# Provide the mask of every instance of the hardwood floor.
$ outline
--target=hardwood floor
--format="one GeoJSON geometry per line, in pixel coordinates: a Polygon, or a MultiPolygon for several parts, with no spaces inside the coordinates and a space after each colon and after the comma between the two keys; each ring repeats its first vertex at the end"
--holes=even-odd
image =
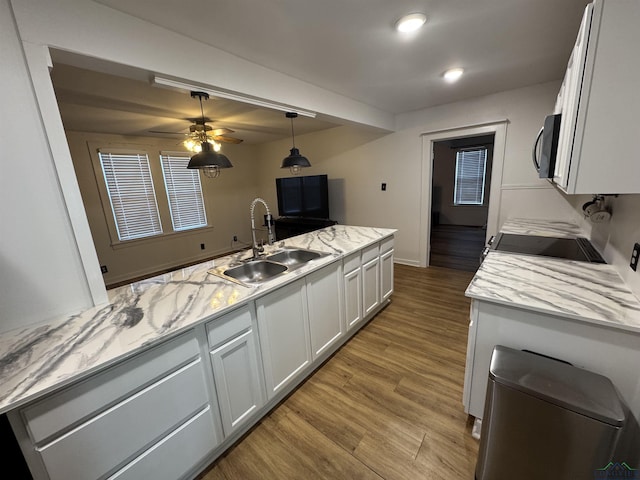
{"type": "Polygon", "coordinates": [[[435,267],[425,269],[395,265],[395,290],[391,304],[364,327],[317,371],[257,425],[238,443],[198,478],[202,480],[233,479],[403,479],[473,479],[478,443],[471,435],[471,425],[461,403],[468,326],[469,300],[462,294],[472,277],[471,273],[435,267]]]}
{"type": "Polygon", "coordinates": [[[481,227],[472,227],[453,225],[437,225],[432,227],[430,242],[430,265],[474,272],[478,269],[480,263],[479,259],[485,244],[485,240],[486,230],[481,227]]]}

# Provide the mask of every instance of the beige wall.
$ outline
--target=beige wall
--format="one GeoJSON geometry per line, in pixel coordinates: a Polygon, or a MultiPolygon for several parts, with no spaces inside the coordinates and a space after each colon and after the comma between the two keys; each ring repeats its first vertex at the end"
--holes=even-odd
{"type": "MultiPolygon", "coordinates": [[[[243,243],[232,243],[233,236],[237,235],[240,242],[250,242],[249,206],[256,193],[256,165],[255,147],[240,145],[226,145],[222,148],[234,165],[232,169],[223,170],[219,178],[213,179],[201,176],[202,189],[209,228],[199,229],[133,241],[112,245],[106,219],[112,218],[108,200],[101,198],[98,188],[96,174],[101,175],[98,165],[92,164],[91,151],[96,152],[96,147],[129,148],[149,152],[150,163],[157,163],[157,153],[163,150],[174,151],[178,150],[175,140],[160,139],[145,137],[125,137],[113,135],[69,132],[67,136],[82,197],[98,257],[101,265],[106,265],[109,271],[103,276],[107,285],[203,259],[243,247],[243,243]],[[201,244],[205,244],[205,249],[201,250],[201,244]]],[[[168,208],[162,194],[158,192],[157,197],[160,210],[165,212],[164,218],[168,218],[168,208]]],[[[161,172],[155,177],[157,191],[163,192],[161,172]]],[[[170,222],[163,222],[164,232],[171,232],[170,222]]]]}

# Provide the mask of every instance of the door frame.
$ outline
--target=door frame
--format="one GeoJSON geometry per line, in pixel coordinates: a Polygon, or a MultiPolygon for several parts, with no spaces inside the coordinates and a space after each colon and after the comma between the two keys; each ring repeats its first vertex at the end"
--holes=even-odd
{"type": "Polygon", "coordinates": [[[508,119],[493,122],[421,133],[422,142],[421,191],[419,251],[420,255],[419,261],[421,267],[429,267],[431,227],[432,179],[434,161],[433,148],[435,142],[450,140],[457,138],[479,136],[494,133],[494,151],[490,187],[486,239],[497,232],[501,198],[501,190],[508,119]]]}

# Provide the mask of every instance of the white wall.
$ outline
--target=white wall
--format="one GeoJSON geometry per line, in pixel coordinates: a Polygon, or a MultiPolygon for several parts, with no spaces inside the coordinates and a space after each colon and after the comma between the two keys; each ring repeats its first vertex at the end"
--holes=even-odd
{"type": "MultiPolygon", "coordinates": [[[[594,224],[584,220],[585,228],[591,229],[591,239],[601,250],[606,261],[614,266],[636,296],[640,298],[640,267],[635,273],[629,266],[634,243],[640,243],[640,195],[621,195],[617,197],[606,197],[606,204],[611,208],[612,214],[610,221],[606,223],[594,224]]],[[[592,196],[578,195],[569,199],[578,215],[582,215],[582,205],[586,202],[591,200],[592,196]]]]}
{"type": "Polygon", "coordinates": [[[92,304],[92,299],[67,211],[51,156],[50,146],[44,133],[22,47],[17,34],[8,0],[0,0],[0,93],[2,108],[0,119],[0,149],[2,153],[0,180],[0,315],[0,332],[55,317],[61,314],[78,311],[92,304]]]}

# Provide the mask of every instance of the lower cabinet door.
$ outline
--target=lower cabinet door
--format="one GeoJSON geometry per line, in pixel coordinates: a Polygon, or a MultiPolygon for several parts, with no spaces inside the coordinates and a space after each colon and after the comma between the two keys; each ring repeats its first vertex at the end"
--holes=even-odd
{"type": "Polygon", "coordinates": [[[387,300],[393,292],[393,282],[394,266],[393,262],[394,254],[394,250],[390,250],[380,256],[381,282],[381,301],[387,300]]]}
{"type": "Polygon", "coordinates": [[[41,457],[47,470],[50,480],[90,480],[104,477],[120,465],[130,461],[135,452],[143,451],[159,439],[166,435],[193,415],[207,406],[208,402],[201,360],[198,359],[155,383],[64,435],[39,448],[41,457]]]}
{"type": "Polygon", "coordinates": [[[362,312],[362,280],[360,266],[358,268],[344,275],[344,306],[347,328],[349,330],[358,324],[363,317],[362,312]]]}
{"type": "Polygon", "coordinates": [[[310,331],[312,352],[314,360],[338,341],[345,332],[342,302],[342,279],[340,263],[336,262],[310,274],[307,278],[307,291],[310,331]]]}
{"type": "Polygon", "coordinates": [[[211,357],[218,400],[221,412],[224,433],[227,437],[254,415],[264,405],[263,383],[260,378],[261,373],[259,369],[255,335],[253,329],[250,329],[239,336],[211,352],[211,357]]]}
{"type": "Polygon", "coordinates": [[[363,303],[363,315],[365,318],[379,306],[380,302],[380,264],[379,257],[377,257],[362,265],[363,303]]]}
{"type": "Polygon", "coordinates": [[[312,360],[306,298],[306,287],[304,277],[256,300],[259,334],[268,399],[272,398],[284,388],[298,380],[306,367],[310,364],[312,360]]]}
{"type": "Polygon", "coordinates": [[[165,480],[174,480],[185,477],[186,474],[190,473],[208,457],[219,443],[216,437],[211,408],[207,407],[123,468],[111,476],[108,480],[138,480],[142,479],[165,480]]]}

